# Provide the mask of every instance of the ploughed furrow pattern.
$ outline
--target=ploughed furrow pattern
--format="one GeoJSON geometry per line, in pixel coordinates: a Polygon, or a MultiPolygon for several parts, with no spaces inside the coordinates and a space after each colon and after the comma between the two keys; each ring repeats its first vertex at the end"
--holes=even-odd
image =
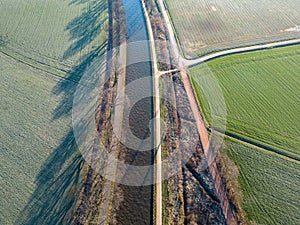
{"type": "Polygon", "coordinates": [[[194,58],[198,55],[204,55],[210,52],[244,46],[289,39],[299,38],[299,14],[297,11],[300,5],[299,1],[289,0],[285,1],[273,0],[266,0],[262,2],[258,0],[250,1],[239,0],[235,1],[226,0],[220,1],[211,1],[207,0],[199,1],[189,0],[185,1],[175,0],[163,0],[166,6],[184,54],[188,57],[194,58]]]}

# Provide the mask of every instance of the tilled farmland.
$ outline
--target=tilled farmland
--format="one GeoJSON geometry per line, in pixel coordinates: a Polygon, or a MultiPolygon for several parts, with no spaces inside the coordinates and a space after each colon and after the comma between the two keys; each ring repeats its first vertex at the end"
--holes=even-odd
{"type": "Polygon", "coordinates": [[[288,0],[288,1],[273,0],[261,1],[244,1],[246,0],[232,1],[228,0],[222,1],[201,1],[189,0],[185,1],[175,0],[165,0],[166,4],[176,32],[178,40],[186,57],[193,58],[197,56],[224,49],[263,43],[287,39],[300,38],[300,33],[296,28],[299,23],[300,17],[298,11],[300,5],[299,1],[288,0]]]}

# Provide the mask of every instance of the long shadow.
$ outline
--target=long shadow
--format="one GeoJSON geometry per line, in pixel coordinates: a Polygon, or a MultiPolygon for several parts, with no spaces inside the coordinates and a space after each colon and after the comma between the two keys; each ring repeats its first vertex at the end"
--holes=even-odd
{"type": "MultiPolygon", "coordinates": [[[[78,149],[72,128],[62,140],[61,144],[56,148],[46,160],[42,167],[40,172],[36,178],[36,188],[25,207],[16,220],[14,224],[31,225],[42,225],[71,224],[75,204],[79,194],[82,184],[82,168],[84,164],[84,160],[78,149]]],[[[70,33],[72,44],[64,54],[64,59],[67,59],[75,55],[80,53],[83,49],[91,44],[105,27],[107,8],[107,0],[100,1],[88,0],[71,0],[69,4],[70,7],[75,4],[88,4],[87,8],[83,10],[81,15],[70,21],[66,28],[66,32],[70,33]]],[[[84,73],[89,67],[94,59],[102,54],[106,48],[106,43],[95,44],[90,52],[81,57],[76,65],[67,73],[67,77],[56,84],[52,91],[53,95],[61,96],[59,104],[53,112],[53,121],[65,117],[70,117],[71,113],[74,95],[79,81],[84,73]]]]}
{"type": "Polygon", "coordinates": [[[71,210],[76,201],[75,197],[78,190],[78,186],[80,186],[80,171],[83,164],[83,160],[76,147],[76,144],[72,132],[70,131],[63,142],[57,148],[53,153],[46,161],[42,169],[36,179],[37,186],[29,201],[17,220],[16,220],[15,224],[24,224],[28,225],[39,224],[43,225],[50,224],[67,224],[71,219],[71,210]],[[67,163],[67,161],[71,161],[71,163],[67,163]]]}

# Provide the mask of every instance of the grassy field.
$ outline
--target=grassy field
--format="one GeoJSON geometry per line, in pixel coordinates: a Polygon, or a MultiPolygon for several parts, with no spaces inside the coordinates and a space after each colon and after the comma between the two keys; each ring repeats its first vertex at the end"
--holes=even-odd
{"type": "MultiPolygon", "coordinates": [[[[1,69],[1,86],[0,93],[1,99],[0,103],[2,119],[0,123],[0,135],[1,139],[0,156],[0,166],[1,170],[0,181],[1,190],[0,197],[0,206],[1,210],[0,219],[0,224],[13,224],[17,218],[20,224],[29,224],[29,220],[35,224],[44,220],[50,222],[51,219],[58,222],[57,214],[54,212],[52,217],[45,218],[47,214],[43,215],[39,213],[39,209],[44,213],[51,212],[46,210],[47,202],[51,208],[57,208],[57,212],[64,213],[59,204],[54,203],[61,195],[62,199],[66,200],[64,195],[67,190],[60,190],[59,185],[70,185],[61,180],[69,175],[71,180],[73,172],[59,167],[65,166],[70,168],[78,162],[72,162],[72,158],[78,154],[75,144],[71,140],[63,140],[71,130],[71,119],[69,115],[55,120],[53,118],[53,110],[60,108],[60,103],[69,93],[65,96],[57,96],[51,92],[59,82],[34,70],[34,72],[11,60],[1,55],[0,59],[1,69]],[[39,216],[36,220],[31,220],[30,216],[34,217],[39,216]],[[33,215],[28,215],[30,211],[33,215]],[[57,194],[53,193],[57,190],[57,194]],[[55,180],[59,177],[60,180],[55,180]]],[[[66,201],[66,205],[72,204],[66,201]]]]}
{"type": "Polygon", "coordinates": [[[297,37],[300,38],[300,31],[285,31],[299,25],[300,15],[298,12],[300,5],[300,1],[290,0],[285,1],[275,0],[268,0],[262,1],[256,0],[252,1],[244,0],[232,1],[228,0],[218,1],[214,1],[202,0],[204,1],[192,0],[183,1],[177,0],[165,0],[167,7],[184,53],[188,57],[193,57],[217,50],[277,40],[297,37]]]}
{"type": "MultiPolygon", "coordinates": [[[[300,146],[299,141],[300,133],[299,129],[300,113],[299,103],[300,67],[299,63],[300,57],[300,45],[229,56],[206,63],[220,84],[226,103],[228,113],[227,118],[227,131],[232,133],[281,150],[292,155],[300,156],[300,146]]],[[[200,79],[201,74],[206,74],[207,67],[200,65],[191,69],[191,75],[194,80],[200,79]]],[[[210,121],[210,115],[208,105],[204,102],[202,106],[206,119],[210,121]]],[[[203,99],[201,89],[196,88],[199,98],[203,99]]]]}
{"type": "Polygon", "coordinates": [[[52,0],[5,0],[0,3],[1,18],[0,23],[0,109],[1,113],[0,128],[0,188],[0,224],[6,225],[13,224],[69,224],[72,217],[72,211],[81,183],[82,174],[80,169],[83,162],[81,155],[77,148],[71,125],[71,114],[73,97],[79,80],[93,58],[103,54],[106,48],[107,6],[105,1],[88,1],[72,0],[68,1],[52,0]]]}
{"type": "Polygon", "coordinates": [[[234,139],[225,141],[228,154],[238,167],[240,171],[239,181],[243,194],[243,207],[249,221],[255,221],[259,224],[299,224],[300,220],[297,211],[299,211],[299,200],[300,162],[281,155],[286,154],[296,157],[300,156],[299,130],[300,112],[299,103],[300,67],[299,63],[300,57],[300,45],[286,47],[228,56],[208,62],[208,67],[201,65],[192,68],[190,72],[196,93],[208,124],[210,124],[211,120],[209,107],[202,90],[194,84],[200,77],[212,72],[218,81],[223,92],[227,108],[227,131],[235,135],[279,150],[279,154],[244,143],[234,139]]]}
{"type": "Polygon", "coordinates": [[[299,195],[300,189],[300,163],[287,159],[275,154],[271,154],[264,150],[245,145],[228,139],[226,142],[227,153],[229,156],[235,163],[239,169],[239,183],[243,193],[243,201],[242,206],[247,216],[248,221],[255,221],[259,224],[269,225],[270,224],[299,224],[300,222],[299,210],[300,206],[300,199],[299,195]]]}
{"type": "Polygon", "coordinates": [[[107,26],[106,19],[107,5],[106,1],[100,1],[97,3],[91,0],[84,1],[78,0],[70,0],[66,1],[54,0],[2,0],[1,5],[0,12],[3,19],[0,20],[0,41],[1,51],[5,51],[12,55],[24,58],[25,57],[30,58],[36,62],[45,64],[62,69],[70,69],[81,57],[90,52],[105,38],[107,26]]]}

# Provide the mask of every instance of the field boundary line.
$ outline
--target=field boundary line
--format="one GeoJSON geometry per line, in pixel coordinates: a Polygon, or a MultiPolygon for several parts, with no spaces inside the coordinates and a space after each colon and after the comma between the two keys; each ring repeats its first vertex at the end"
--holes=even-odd
{"type": "Polygon", "coordinates": [[[58,75],[61,74],[68,74],[68,71],[66,71],[53,67],[52,66],[37,62],[28,58],[27,57],[28,62],[11,55],[4,51],[0,50],[0,54],[1,54],[13,61],[14,61],[29,67],[30,68],[38,70],[48,74],[49,75],[53,76],[59,79],[66,80],[78,84],[79,82],[62,75],[58,75]],[[50,70],[56,71],[59,73],[56,73],[49,71],[50,70]],[[47,70],[48,68],[49,70],[47,70]]]}
{"type": "Polygon", "coordinates": [[[239,142],[245,143],[245,144],[253,146],[257,148],[263,149],[263,150],[274,153],[281,156],[297,162],[300,162],[300,157],[281,151],[278,149],[274,147],[261,143],[258,142],[239,135],[228,131],[224,131],[220,129],[216,128],[213,128],[213,130],[219,133],[225,133],[226,136],[230,138],[239,142]]]}
{"type": "Polygon", "coordinates": [[[246,47],[234,48],[232,49],[219,51],[214,53],[203,56],[193,60],[183,59],[183,62],[184,60],[186,66],[191,67],[195,66],[202,63],[215,59],[226,56],[235,54],[251,52],[261,50],[265,50],[280,47],[284,47],[292,45],[300,44],[300,39],[294,39],[290,40],[274,42],[266,44],[255,45],[246,47]]]}

